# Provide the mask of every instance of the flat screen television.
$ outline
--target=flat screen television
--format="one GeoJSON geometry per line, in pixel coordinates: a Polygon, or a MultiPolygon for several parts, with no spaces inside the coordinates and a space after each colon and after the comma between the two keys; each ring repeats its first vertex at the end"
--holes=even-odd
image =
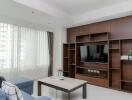
{"type": "Polygon", "coordinates": [[[100,45],[94,44],[89,44],[91,45],[80,46],[80,54],[81,58],[80,56],[82,62],[95,62],[100,63],[98,62],[103,63],[107,63],[108,61],[108,45],[104,45],[100,44],[102,45],[98,44],[100,45]]]}

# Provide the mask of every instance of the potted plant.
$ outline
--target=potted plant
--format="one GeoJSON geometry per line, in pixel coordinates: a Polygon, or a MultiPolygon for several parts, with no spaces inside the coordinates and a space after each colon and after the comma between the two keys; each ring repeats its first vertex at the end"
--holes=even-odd
{"type": "Polygon", "coordinates": [[[130,50],[128,54],[128,60],[132,60],[132,50],[130,50]]]}

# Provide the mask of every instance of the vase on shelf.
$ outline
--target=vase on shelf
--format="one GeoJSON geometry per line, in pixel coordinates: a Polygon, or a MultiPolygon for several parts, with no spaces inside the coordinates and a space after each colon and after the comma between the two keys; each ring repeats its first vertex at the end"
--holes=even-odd
{"type": "Polygon", "coordinates": [[[130,50],[128,54],[128,60],[132,60],[132,50],[130,50]]]}

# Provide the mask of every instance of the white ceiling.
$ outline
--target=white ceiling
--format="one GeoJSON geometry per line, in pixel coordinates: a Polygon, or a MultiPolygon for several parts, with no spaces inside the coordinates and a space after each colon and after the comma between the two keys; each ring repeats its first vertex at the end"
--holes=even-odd
{"type": "Polygon", "coordinates": [[[88,12],[98,9],[113,5],[113,4],[122,3],[120,2],[125,2],[128,0],[41,0],[47,3],[52,6],[54,6],[54,7],[59,9],[70,15],[75,16],[80,16],[80,15],[85,13],[88,12]]]}
{"type": "Polygon", "coordinates": [[[0,0],[0,18],[2,14],[3,15],[14,18],[15,19],[25,20],[26,21],[36,23],[42,25],[53,27],[57,27],[62,26],[68,28],[66,27],[70,27],[82,25],[105,20],[116,18],[124,16],[132,15],[132,0],[0,0]],[[31,13],[34,12],[33,14],[31,13]]]}

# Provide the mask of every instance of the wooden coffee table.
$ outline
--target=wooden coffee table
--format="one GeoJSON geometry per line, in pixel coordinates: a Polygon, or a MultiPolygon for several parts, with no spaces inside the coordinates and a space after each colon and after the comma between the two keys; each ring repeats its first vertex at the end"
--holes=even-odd
{"type": "Polygon", "coordinates": [[[45,85],[49,87],[54,88],[58,90],[64,91],[64,92],[68,93],[68,100],[70,100],[70,98],[71,92],[72,92],[79,88],[83,87],[82,93],[83,92],[82,94],[84,95],[82,95],[84,100],[85,99],[87,98],[87,81],[80,80],[71,78],[66,78],[65,76],[64,80],[59,80],[52,77],[48,77],[48,78],[39,79],[38,82],[38,96],[41,96],[41,85],[45,85]]]}

